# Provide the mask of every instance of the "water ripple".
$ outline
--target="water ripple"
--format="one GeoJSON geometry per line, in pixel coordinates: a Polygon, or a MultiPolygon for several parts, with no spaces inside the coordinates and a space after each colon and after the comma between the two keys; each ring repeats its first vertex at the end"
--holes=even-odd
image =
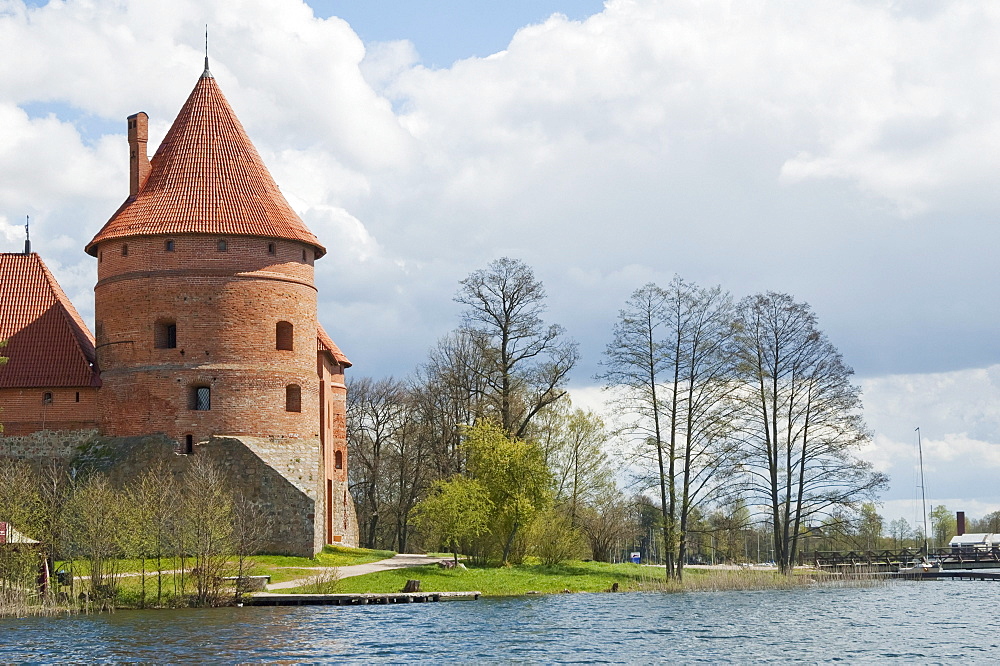
{"type": "Polygon", "coordinates": [[[67,662],[110,663],[166,662],[405,663],[726,663],[863,662],[892,663],[994,662],[998,649],[992,597],[976,582],[947,581],[897,584],[866,589],[819,588],[743,593],[665,594],[582,594],[396,606],[253,608],[131,612],[63,618],[0,620],[0,662],[50,663],[67,662]]]}

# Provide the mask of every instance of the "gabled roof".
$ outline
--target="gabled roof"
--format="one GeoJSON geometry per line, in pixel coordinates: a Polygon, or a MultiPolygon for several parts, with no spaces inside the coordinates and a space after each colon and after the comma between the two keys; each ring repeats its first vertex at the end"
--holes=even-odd
{"type": "Polygon", "coordinates": [[[101,386],[96,364],[94,339],[80,316],[38,254],[0,253],[0,340],[8,340],[7,346],[0,350],[0,356],[9,357],[9,362],[0,367],[0,388],[61,387],[76,387],[101,386]]]}
{"type": "Polygon", "coordinates": [[[286,201],[208,69],[198,81],[151,161],[149,174],[135,196],[130,196],[88,245],[85,251],[96,256],[96,244],[106,240],[133,236],[202,233],[217,235],[247,235],[300,241],[315,246],[319,257],[326,251],[286,201]]]}
{"type": "Polygon", "coordinates": [[[318,352],[324,352],[329,353],[334,360],[345,367],[351,367],[352,364],[333,341],[320,323],[318,326],[317,338],[318,352]]]}

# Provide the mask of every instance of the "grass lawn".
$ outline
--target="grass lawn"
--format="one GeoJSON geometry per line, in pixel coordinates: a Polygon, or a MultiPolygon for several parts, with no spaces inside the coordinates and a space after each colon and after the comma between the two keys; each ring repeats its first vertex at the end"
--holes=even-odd
{"type": "Polygon", "coordinates": [[[313,558],[273,555],[255,555],[250,558],[261,568],[272,569],[280,567],[295,567],[299,568],[318,567],[345,566],[369,563],[393,557],[396,553],[392,551],[352,548],[341,546],[329,545],[313,558]]]}
{"type": "MultiPolygon", "coordinates": [[[[311,573],[305,569],[320,567],[343,566],[373,562],[389,558],[396,554],[392,551],[361,549],[329,545],[313,558],[277,555],[254,555],[247,559],[254,564],[252,574],[267,574],[286,580],[311,573]],[[299,569],[291,575],[284,574],[288,569],[299,569]]],[[[114,569],[119,573],[139,573],[143,570],[142,562],[138,559],[124,559],[114,562],[114,569]]],[[[160,565],[163,571],[171,571],[182,567],[180,558],[163,557],[160,565]]],[[[74,561],[74,574],[78,576],[90,575],[89,564],[86,560],[74,561]]],[[[145,570],[148,577],[156,567],[156,559],[146,559],[145,570]]],[[[194,558],[186,558],[185,565],[189,568],[193,566],[194,558]]],[[[56,561],[56,569],[67,566],[66,562],[56,561]]],[[[236,567],[236,558],[231,558],[231,566],[236,567]]]]}
{"type": "MultiPolygon", "coordinates": [[[[342,579],[336,586],[336,593],[387,593],[400,591],[408,579],[421,580],[421,591],[468,591],[477,590],[488,596],[522,595],[530,592],[554,593],[566,590],[573,592],[591,592],[608,591],[616,581],[621,591],[646,589],[649,584],[662,579],[662,571],[632,564],[614,564],[595,562],[572,561],[567,563],[549,566],[537,564],[528,564],[510,567],[470,567],[466,569],[444,569],[434,565],[393,570],[342,579]]],[[[306,592],[310,590],[297,588],[283,592],[306,592]]]]}

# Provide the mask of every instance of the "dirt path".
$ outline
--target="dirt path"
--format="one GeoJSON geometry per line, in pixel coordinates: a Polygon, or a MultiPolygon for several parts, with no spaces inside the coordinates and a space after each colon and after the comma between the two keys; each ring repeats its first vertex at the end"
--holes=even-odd
{"type": "MultiPolygon", "coordinates": [[[[337,567],[318,567],[310,570],[316,572],[312,575],[320,574],[336,570],[340,578],[352,577],[394,569],[422,566],[450,560],[446,557],[431,557],[419,554],[398,554],[391,558],[370,563],[337,567]]],[[[307,577],[284,582],[268,585],[267,590],[289,589],[302,586],[309,582],[311,578],[307,577]]]]}

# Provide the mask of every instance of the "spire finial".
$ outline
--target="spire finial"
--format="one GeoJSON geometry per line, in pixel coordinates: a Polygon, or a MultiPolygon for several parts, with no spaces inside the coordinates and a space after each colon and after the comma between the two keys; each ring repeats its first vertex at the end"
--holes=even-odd
{"type": "Polygon", "coordinates": [[[26,219],[25,230],[26,236],[24,248],[24,254],[31,254],[30,231],[30,216],[26,215],[26,219]]]}
{"type": "Polygon", "coordinates": [[[205,66],[204,71],[202,75],[204,77],[212,77],[211,73],[209,69],[208,42],[208,23],[205,26],[205,66]]]}

